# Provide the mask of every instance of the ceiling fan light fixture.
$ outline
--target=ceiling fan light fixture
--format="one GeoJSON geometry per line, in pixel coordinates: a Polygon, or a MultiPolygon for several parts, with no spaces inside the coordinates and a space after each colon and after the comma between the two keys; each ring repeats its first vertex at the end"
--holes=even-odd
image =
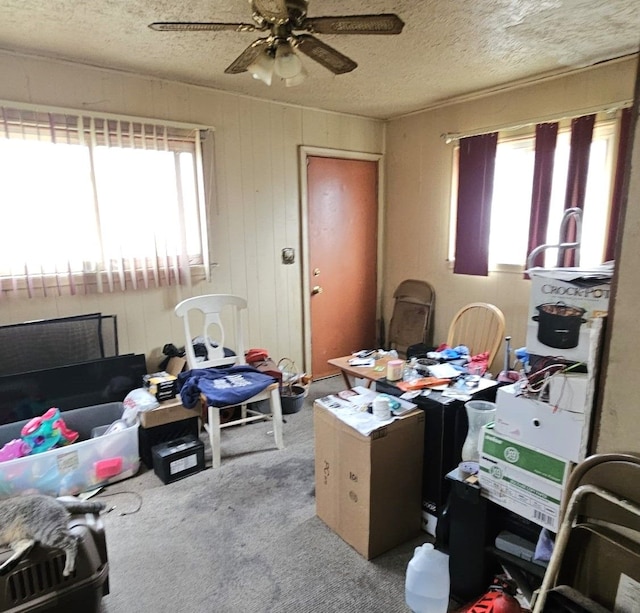
{"type": "Polygon", "coordinates": [[[295,77],[284,79],[285,85],[287,87],[291,87],[296,86],[301,84],[307,79],[308,73],[306,69],[302,66],[300,71],[295,77]]]}
{"type": "Polygon", "coordinates": [[[274,69],[276,63],[274,58],[266,51],[259,54],[247,68],[247,69],[253,77],[255,79],[263,81],[267,86],[271,86],[274,69]]]}
{"type": "Polygon", "coordinates": [[[224,31],[247,32],[265,32],[265,36],[254,41],[224,70],[225,74],[239,75],[249,71],[253,77],[271,86],[274,71],[278,80],[284,81],[287,87],[301,83],[307,75],[301,60],[301,54],[323,66],[336,76],[356,70],[358,63],[314,36],[320,34],[337,35],[341,34],[356,35],[392,35],[401,33],[405,24],[399,16],[394,13],[307,17],[309,0],[248,0],[254,24],[217,21],[201,22],[154,22],[148,25],[153,30],[169,32],[194,31],[220,32],[224,31]]]}
{"type": "Polygon", "coordinates": [[[296,53],[290,43],[285,41],[278,44],[275,53],[275,71],[277,75],[284,79],[291,79],[297,77],[303,69],[302,61],[296,53]]]}

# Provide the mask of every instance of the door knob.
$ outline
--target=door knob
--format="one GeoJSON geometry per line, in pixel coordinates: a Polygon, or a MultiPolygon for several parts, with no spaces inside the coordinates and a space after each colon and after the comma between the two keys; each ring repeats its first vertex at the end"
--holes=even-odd
{"type": "Polygon", "coordinates": [[[316,295],[321,293],[323,292],[323,288],[320,286],[317,285],[313,287],[312,291],[312,295],[316,295]]]}

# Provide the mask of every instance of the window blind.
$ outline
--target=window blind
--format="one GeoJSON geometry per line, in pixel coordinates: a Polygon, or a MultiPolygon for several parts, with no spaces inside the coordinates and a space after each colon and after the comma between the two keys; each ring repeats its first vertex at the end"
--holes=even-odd
{"type": "Polygon", "coordinates": [[[203,173],[202,148],[206,142],[211,149],[212,131],[198,126],[171,124],[148,120],[4,106],[0,106],[0,160],[4,178],[0,185],[0,194],[6,231],[0,249],[0,293],[26,288],[30,297],[41,291],[46,296],[53,285],[58,295],[67,287],[72,295],[79,290],[100,292],[192,283],[190,267],[200,264],[209,275],[204,177],[212,181],[212,168],[203,173]]]}

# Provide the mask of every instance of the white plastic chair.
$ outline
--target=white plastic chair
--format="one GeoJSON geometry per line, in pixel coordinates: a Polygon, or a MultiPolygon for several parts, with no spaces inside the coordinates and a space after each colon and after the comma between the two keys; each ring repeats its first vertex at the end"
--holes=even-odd
{"type": "MultiPolygon", "coordinates": [[[[175,313],[183,319],[185,338],[185,355],[189,369],[197,369],[246,364],[245,355],[242,316],[247,308],[247,301],[240,297],[224,294],[196,296],[180,302],[175,308],[175,313]],[[199,312],[204,317],[202,339],[207,351],[207,359],[198,361],[194,350],[191,324],[195,318],[193,312],[199,312]],[[234,321],[235,339],[234,355],[225,357],[226,337],[221,315],[223,311],[229,311],[234,321]]],[[[283,423],[279,385],[276,381],[258,394],[248,399],[241,406],[241,417],[221,424],[220,411],[228,407],[214,407],[207,404],[207,421],[205,428],[209,435],[212,457],[212,468],[218,468],[221,463],[221,429],[229,426],[245,424],[249,422],[263,420],[272,420],[276,447],[280,449],[284,449],[283,434],[283,423]],[[258,402],[264,400],[269,400],[271,412],[265,413],[248,409],[247,404],[258,402]]],[[[206,398],[202,395],[202,401],[206,403],[206,398]]]]}

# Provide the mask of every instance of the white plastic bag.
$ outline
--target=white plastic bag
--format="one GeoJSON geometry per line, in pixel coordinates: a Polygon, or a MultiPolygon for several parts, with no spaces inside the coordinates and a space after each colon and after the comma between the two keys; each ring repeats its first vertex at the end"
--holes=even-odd
{"type": "Polygon", "coordinates": [[[158,407],[159,403],[155,396],[144,388],[137,388],[128,393],[123,402],[124,408],[122,419],[128,426],[132,425],[138,421],[138,412],[151,410],[158,407]]]}

